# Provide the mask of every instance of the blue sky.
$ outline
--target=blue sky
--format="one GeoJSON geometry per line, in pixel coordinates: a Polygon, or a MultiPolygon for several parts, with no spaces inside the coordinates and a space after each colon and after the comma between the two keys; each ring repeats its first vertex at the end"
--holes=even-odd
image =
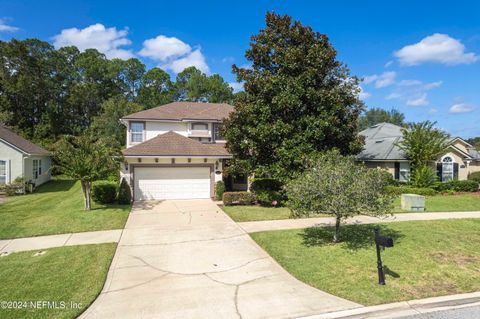
{"type": "Polygon", "coordinates": [[[396,108],[406,114],[408,121],[432,120],[453,135],[465,137],[480,136],[480,23],[480,3],[476,1],[351,1],[230,1],[49,1],[0,1],[0,39],[36,37],[58,46],[74,44],[80,47],[95,47],[110,57],[139,57],[148,67],[161,66],[173,75],[184,67],[192,64],[210,73],[218,73],[235,86],[235,78],[231,71],[231,64],[243,65],[247,62],[243,56],[251,35],[264,26],[264,12],[271,10],[280,13],[286,13],[317,31],[328,35],[338,52],[338,57],[350,67],[352,74],[364,78],[362,97],[368,107],[396,108]]]}

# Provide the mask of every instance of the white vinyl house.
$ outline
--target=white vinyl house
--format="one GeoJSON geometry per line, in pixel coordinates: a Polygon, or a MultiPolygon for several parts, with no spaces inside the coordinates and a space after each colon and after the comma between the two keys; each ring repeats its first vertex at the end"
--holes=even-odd
{"type": "Polygon", "coordinates": [[[23,178],[37,186],[49,181],[51,177],[51,155],[48,151],[33,143],[23,138],[5,126],[0,124],[0,185],[10,184],[17,178],[23,178]]]}

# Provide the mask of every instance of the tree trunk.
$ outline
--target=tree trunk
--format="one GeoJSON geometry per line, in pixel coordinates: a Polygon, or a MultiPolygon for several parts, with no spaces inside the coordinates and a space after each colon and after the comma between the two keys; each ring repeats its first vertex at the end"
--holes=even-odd
{"type": "Polygon", "coordinates": [[[91,210],[91,182],[89,181],[81,181],[81,184],[84,197],[84,210],[91,210]]]}
{"type": "Polygon", "coordinates": [[[334,242],[339,242],[340,228],[340,221],[341,221],[340,217],[336,217],[335,231],[334,238],[334,242]]]}

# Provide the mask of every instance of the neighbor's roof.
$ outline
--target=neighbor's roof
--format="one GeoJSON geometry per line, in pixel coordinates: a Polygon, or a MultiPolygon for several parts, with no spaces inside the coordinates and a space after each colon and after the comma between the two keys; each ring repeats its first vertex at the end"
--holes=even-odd
{"type": "Polygon", "coordinates": [[[0,125],[0,140],[2,140],[16,148],[22,152],[29,155],[50,155],[50,152],[35,144],[27,140],[15,133],[13,131],[1,124],[0,125]]]}
{"type": "Polygon", "coordinates": [[[402,128],[396,125],[384,122],[372,126],[360,132],[359,134],[365,136],[365,145],[363,151],[356,157],[360,160],[405,160],[407,159],[400,148],[396,145],[401,141],[403,137],[401,130],[402,128]]]}
{"type": "MultiPolygon", "coordinates": [[[[357,157],[357,159],[365,161],[372,160],[407,160],[407,159],[402,150],[396,145],[403,139],[402,128],[399,126],[384,122],[372,126],[360,132],[359,134],[365,136],[365,145],[363,150],[357,157]]],[[[465,152],[453,145],[450,145],[451,148],[464,155],[465,157],[480,160],[480,153],[472,147],[467,148],[469,153],[465,152]]],[[[456,138],[450,140],[451,143],[458,139],[464,142],[468,146],[472,146],[457,136],[456,138]]]]}
{"type": "Polygon", "coordinates": [[[229,157],[231,156],[225,148],[224,144],[205,144],[181,135],[171,131],[160,135],[141,143],[133,146],[122,151],[124,156],[173,156],[210,156],[229,157]]]}
{"type": "Polygon", "coordinates": [[[233,111],[234,107],[225,103],[211,103],[189,102],[174,102],[168,104],[131,114],[124,117],[122,119],[155,120],[176,120],[180,121],[185,120],[210,120],[221,121],[229,116],[229,114],[233,111]]]}

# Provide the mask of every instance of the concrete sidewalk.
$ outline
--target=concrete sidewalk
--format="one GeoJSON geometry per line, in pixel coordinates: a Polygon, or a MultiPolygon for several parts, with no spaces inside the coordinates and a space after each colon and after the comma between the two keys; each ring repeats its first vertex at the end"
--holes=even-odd
{"type": "Polygon", "coordinates": [[[32,237],[11,239],[7,240],[0,240],[0,254],[5,254],[14,252],[34,250],[45,249],[57,247],[79,245],[110,243],[118,242],[122,233],[122,229],[117,229],[113,230],[99,231],[89,232],[71,233],[55,235],[32,237]]]}
{"type": "MultiPolygon", "coordinates": [[[[434,220],[453,219],[476,218],[480,218],[480,211],[475,211],[471,212],[439,212],[407,213],[395,214],[392,216],[381,218],[366,216],[359,216],[353,217],[345,221],[345,224],[362,224],[383,223],[407,221],[417,221],[434,220]]],[[[333,226],[336,220],[332,217],[321,217],[319,218],[311,218],[291,219],[273,220],[246,222],[240,222],[237,224],[248,233],[264,231],[278,230],[297,229],[318,226],[333,226]]]]}

